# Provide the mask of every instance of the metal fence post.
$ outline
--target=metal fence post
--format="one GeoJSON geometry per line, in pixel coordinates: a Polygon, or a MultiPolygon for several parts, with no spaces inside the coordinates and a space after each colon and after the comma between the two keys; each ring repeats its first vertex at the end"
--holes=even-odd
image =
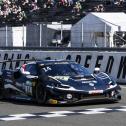
{"type": "Polygon", "coordinates": [[[81,26],[82,28],[82,39],[81,37],[82,41],[82,45],[81,45],[83,48],[84,44],[84,32],[83,25],[83,21],[81,26]]]}
{"type": "Polygon", "coordinates": [[[61,42],[63,38],[63,21],[60,21],[61,25],[61,42]]]}
{"type": "Polygon", "coordinates": [[[22,40],[23,44],[22,42],[24,48],[24,25],[21,27],[23,27],[23,31],[22,40]]]}
{"type": "Polygon", "coordinates": [[[107,47],[107,39],[106,41],[107,37],[106,39],[107,35],[106,37],[107,33],[105,32],[107,32],[106,28],[106,24],[105,22],[105,26],[104,37],[104,47],[107,47]]]}
{"type": "Polygon", "coordinates": [[[8,30],[7,32],[8,29],[6,24],[5,29],[5,40],[6,48],[8,45],[8,30]]]}
{"type": "Polygon", "coordinates": [[[42,24],[40,22],[40,45],[39,45],[41,48],[42,44],[42,24]]]}

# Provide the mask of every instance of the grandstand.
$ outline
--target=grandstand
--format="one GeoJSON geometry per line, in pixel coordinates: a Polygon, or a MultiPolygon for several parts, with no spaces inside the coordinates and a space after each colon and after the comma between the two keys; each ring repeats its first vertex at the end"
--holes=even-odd
{"type": "Polygon", "coordinates": [[[0,24],[5,24],[5,23],[13,25],[19,25],[23,23],[24,24],[36,21],[39,22],[45,22],[60,21],[64,21],[64,23],[75,23],[83,17],[89,12],[113,12],[121,12],[121,11],[125,12],[126,6],[126,0],[0,0],[0,24]]]}
{"type": "MultiPolygon", "coordinates": [[[[72,25],[79,21],[79,20],[85,16],[90,12],[126,12],[126,0],[0,0],[0,26],[2,27],[7,25],[8,26],[19,26],[31,24],[35,22],[43,22],[43,24],[48,24],[48,22],[61,22],[61,20],[63,24],[72,24],[72,25]]],[[[117,36],[116,39],[117,41],[117,36]]]]}

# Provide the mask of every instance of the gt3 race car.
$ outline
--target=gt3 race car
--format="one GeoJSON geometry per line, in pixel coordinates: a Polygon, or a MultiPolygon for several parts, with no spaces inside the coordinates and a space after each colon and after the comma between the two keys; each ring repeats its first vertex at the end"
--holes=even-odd
{"type": "Polygon", "coordinates": [[[75,103],[82,102],[86,100],[99,99],[109,99],[115,101],[117,101],[121,99],[120,88],[121,87],[115,83],[106,73],[100,72],[96,74],[97,73],[91,73],[83,66],[75,62],[71,61],[67,61],[49,60],[41,61],[37,60],[39,61],[31,61],[22,65],[16,69],[14,70],[3,70],[1,75],[0,78],[0,92],[1,98],[5,98],[20,99],[36,101],[40,104],[48,103],[53,104],[75,103]]]}

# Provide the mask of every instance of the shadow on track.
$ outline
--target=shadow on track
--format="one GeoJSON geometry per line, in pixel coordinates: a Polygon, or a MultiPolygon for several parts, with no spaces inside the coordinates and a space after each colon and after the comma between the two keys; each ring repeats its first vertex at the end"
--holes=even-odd
{"type": "Polygon", "coordinates": [[[2,99],[4,100],[0,100],[1,105],[3,103],[4,104],[5,103],[9,103],[17,105],[23,105],[30,106],[34,106],[38,107],[36,106],[41,107],[72,107],[85,106],[98,105],[113,104],[117,103],[119,102],[114,102],[110,100],[105,100],[103,101],[99,100],[95,101],[97,100],[85,101],[83,103],[79,103],[67,104],[54,104],[56,105],[50,104],[45,104],[39,105],[35,102],[31,101],[20,100],[8,99],[2,99]]]}

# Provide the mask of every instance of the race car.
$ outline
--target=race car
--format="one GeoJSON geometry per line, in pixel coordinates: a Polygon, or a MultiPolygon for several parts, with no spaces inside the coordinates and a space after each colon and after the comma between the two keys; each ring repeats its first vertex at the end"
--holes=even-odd
{"type": "Polygon", "coordinates": [[[77,63],[73,61],[57,60],[39,60],[35,61],[31,61],[22,65],[14,70],[3,70],[1,75],[0,78],[0,92],[1,98],[6,98],[28,100],[34,101],[40,104],[44,104],[48,103],[53,104],[70,104],[83,102],[87,100],[95,100],[99,99],[103,100],[105,99],[114,101],[118,101],[121,100],[121,95],[120,91],[121,89],[119,85],[105,73],[101,72],[92,73],[86,68],[84,66],[77,63]]]}

